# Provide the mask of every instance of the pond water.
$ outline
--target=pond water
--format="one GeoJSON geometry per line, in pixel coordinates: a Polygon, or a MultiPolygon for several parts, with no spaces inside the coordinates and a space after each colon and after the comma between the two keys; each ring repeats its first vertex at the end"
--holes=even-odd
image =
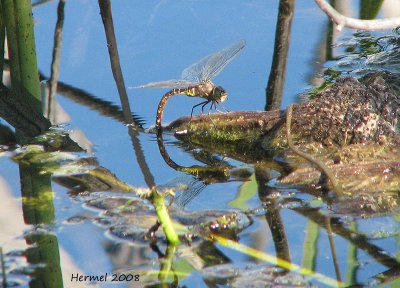
{"type": "MultiPolygon", "coordinates": [[[[192,218],[214,221],[216,217],[235,211],[240,219],[234,238],[241,244],[265,254],[275,256],[316,272],[312,277],[301,276],[293,267],[288,272],[248,252],[196,238],[191,245],[181,244],[173,255],[172,266],[176,274],[166,287],[263,287],[273,278],[277,286],[296,285],[336,286],[335,281],[342,281],[344,286],[378,284],[381,274],[393,288],[398,282],[389,277],[398,273],[398,214],[378,214],[366,219],[350,214],[335,218],[330,206],[319,198],[290,186],[276,185],[276,177],[280,174],[273,170],[261,188],[262,171],[252,163],[246,163],[217,154],[205,156],[192,147],[186,149],[171,135],[164,135],[165,144],[171,158],[183,166],[204,165],[206,159],[227,164],[239,175],[207,185],[189,174],[172,169],[160,155],[155,134],[142,132],[132,137],[125,123],[106,113],[110,103],[121,106],[111,68],[106,39],[97,1],[66,1],[59,72],[61,85],[57,99],[56,121],[88,152],[59,154],[58,164],[84,159],[83,169],[104,167],[120,180],[134,187],[146,187],[150,176],[158,186],[186,185],[190,191],[200,192],[183,207],[179,205],[175,215],[194,225],[192,218]],[[110,102],[97,106],[81,99],[86,95],[110,102]],[[138,157],[138,142],[150,175],[146,177],[138,157]],[[259,192],[266,189],[280,197],[262,198],[259,192]],[[329,225],[325,225],[329,216],[333,217],[329,225]]],[[[51,184],[53,217],[48,221],[33,223],[28,221],[21,194],[20,165],[13,157],[22,151],[3,152],[0,159],[1,227],[0,245],[3,249],[8,285],[41,287],[50,282],[53,287],[152,287],[162,282],[156,275],[163,263],[161,255],[169,255],[164,240],[151,243],[142,236],[156,220],[148,211],[153,209],[150,204],[123,190],[123,184],[92,183],[92,191],[79,191],[79,179],[75,182],[59,171],[53,173],[51,184]],[[80,275],[98,276],[107,274],[109,282],[78,281],[80,275]],[[49,281],[42,271],[44,266],[39,263],[46,263],[56,270],[49,281]],[[110,283],[113,273],[126,277],[110,283]],[[156,276],[145,275],[152,270],[156,276]],[[132,207],[129,200],[138,202],[132,207]]],[[[224,105],[229,111],[263,110],[266,104],[265,91],[272,63],[279,1],[183,1],[146,1],[112,1],[113,18],[122,70],[126,86],[136,86],[150,82],[179,78],[183,69],[205,56],[241,39],[246,41],[246,47],[213,81],[224,87],[230,95],[224,105]]],[[[326,52],[337,58],[343,53],[344,47],[327,48],[329,21],[313,1],[296,1],[291,34],[286,76],[281,108],[300,100],[298,95],[323,81],[324,68],[337,64],[326,52]]],[[[40,72],[47,78],[50,74],[58,1],[37,5],[34,9],[36,48],[40,72]]],[[[146,128],[154,127],[157,105],[166,89],[129,89],[128,93],[131,110],[146,128]]],[[[197,98],[175,96],[167,103],[163,123],[167,123],[190,113],[191,107],[201,101],[197,98]]],[[[345,14],[357,17],[358,1],[338,1],[345,14]]],[[[333,33],[334,43],[351,38],[351,30],[333,33]]],[[[384,5],[378,16],[388,15],[384,5]]]]}

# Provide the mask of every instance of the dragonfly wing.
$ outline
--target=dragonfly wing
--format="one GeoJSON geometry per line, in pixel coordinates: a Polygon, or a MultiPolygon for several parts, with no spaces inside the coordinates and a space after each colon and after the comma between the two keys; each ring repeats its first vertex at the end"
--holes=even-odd
{"type": "Polygon", "coordinates": [[[197,82],[182,80],[166,80],[168,81],[152,82],[144,85],[129,87],[129,89],[146,88],[184,88],[198,84],[197,82]]]}
{"type": "Polygon", "coordinates": [[[174,179],[163,185],[156,187],[161,191],[165,191],[169,189],[173,190],[175,193],[174,204],[183,209],[186,205],[200,193],[206,186],[206,184],[194,177],[189,175],[184,174],[184,175],[178,177],[174,179]]]}
{"type": "Polygon", "coordinates": [[[195,80],[199,82],[204,81],[210,80],[221,72],[224,67],[244,48],[245,44],[245,40],[241,40],[219,51],[207,56],[199,61],[195,63],[183,70],[182,74],[182,78],[185,79],[195,80]]]}

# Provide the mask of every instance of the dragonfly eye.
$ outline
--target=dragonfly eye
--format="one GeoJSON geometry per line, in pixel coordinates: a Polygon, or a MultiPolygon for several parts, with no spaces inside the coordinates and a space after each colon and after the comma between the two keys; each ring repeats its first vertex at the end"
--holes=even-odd
{"type": "Polygon", "coordinates": [[[225,89],[220,86],[218,86],[213,89],[213,91],[214,97],[216,101],[220,103],[225,101],[228,95],[225,89]]]}

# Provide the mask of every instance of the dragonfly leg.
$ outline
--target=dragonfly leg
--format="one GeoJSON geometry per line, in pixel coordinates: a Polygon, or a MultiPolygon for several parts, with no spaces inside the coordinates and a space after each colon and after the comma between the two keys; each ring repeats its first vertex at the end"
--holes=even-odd
{"type": "Polygon", "coordinates": [[[215,101],[212,101],[212,102],[209,109],[208,114],[209,116],[211,112],[211,109],[212,111],[214,104],[215,106],[215,101]]]}
{"type": "Polygon", "coordinates": [[[216,101],[212,101],[210,108],[208,112],[209,119],[210,119],[215,129],[216,127],[216,126],[213,120],[210,115],[211,111],[213,108],[213,106],[216,110],[216,101]]]}
{"type": "Polygon", "coordinates": [[[191,126],[191,122],[193,114],[195,108],[201,105],[203,105],[202,108],[202,112],[203,110],[204,105],[205,105],[211,101],[209,100],[207,100],[193,106],[191,112],[191,114],[189,122],[189,126],[191,126]]]}
{"type": "Polygon", "coordinates": [[[161,222],[157,220],[156,219],[156,223],[150,228],[146,234],[146,237],[149,239],[154,239],[155,237],[155,235],[158,229],[161,225],[161,222]]]}
{"type": "Polygon", "coordinates": [[[226,112],[224,113],[231,112],[229,110],[224,107],[220,102],[219,105],[223,110],[224,111],[220,111],[220,110],[216,108],[216,111],[221,112],[221,113],[226,112]]]}
{"type": "Polygon", "coordinates": [[[202,114],[203,112],[204,106],[208,104],[210,101],[211,103],[211,100],[207,100],[202,102],[198,104],[197,104],[192,107],[190,121],[191,121],[194,109],[199,106],[202,105],[202,114]]]}
{"type": "Polygon", "coordinates": [[[214,129],[216,129],[216,125],[211,116],[209,114],[209,119],[210,119],[213,125],[214,129]]]}
{"type": "MultiPolygon", "coordinates": [[[[207,100],[209,101],[203,102],[204,103],[201,108],[202,109],[202,113],[204,113],[204,108],[207,104],[211,102],[211,100],[207,100]]],[[[212,103],[211,106],[212,108],[212,103]]]]}
{"type": "Polygon", "coordinates": [[[168,202],[170,203],[168,203],[168,207],[171,207],[174,201],[175,197],[175,193],[171,193],[169,194],[170,198],[168,202]]]}

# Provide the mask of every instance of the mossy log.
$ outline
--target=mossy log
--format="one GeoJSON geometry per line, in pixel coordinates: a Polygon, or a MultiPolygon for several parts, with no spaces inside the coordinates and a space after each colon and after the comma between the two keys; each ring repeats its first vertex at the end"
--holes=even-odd
{"type": "MultiPolygon", "coordinates": [[[[307,103],[297,105],[293,108],[292,137],[301,143],[318,142],[327,146],[333,145],[342,146],[352,144],[372,142],[378,143],[390,140],[399,141],[395,130],[399,130],[400,104],[399,87],[395,86],[397,80],[395,76],[389,74],[375,73],[366,76],[360,79],[352,78],[341,78],[333,85],[316,95],[315,99],[307,103]]],[[[191,119],[187,117],[181,118],[171,123],[167,128],[176,132],[179,137],[190,137],[192,143],[217,144],[232,143],[236,145],[261,144],[265,150],[286,148],[286,135],[284,129],[286,115],[285,111],[271,111],[269,112],[233,112],[229,113],[195,116],[191,119]]]]}
{"type": "MultiPolygon", "coordinates": [[[[395,75],[384,73],[373,73],[358,79],[349,77],[337,79],[336,83],[319,92],[311,102],[295,105],[293,109],[291,133],[297,147],[325,163],[339,179],[347,192],[373,191],[400,191],[400,139],[399,130],[400,107],[400,92],[399,78],[395,75]],[[386,181],[379,181],[377,177],[380,177],[386,181]],[[352,179],[354,175],[360,176],[352,179]],[[364,188],[370,186],[369,190],[364,188]]],[[[281,182],[319,186],[321,173],[314,166],[292,152],[288,147],[285,128],[286,111],[270,111],[268,112],[232,112],[228,113],[196,116],[191,119],[187,117],[176,120],[165,128],[175,132],[176,137],[210,151],[220,153],[247,163],[256,163],[278,155],[283,156],[293,166],[293,171],[288,175],[282,175],[281,182]]]]}

